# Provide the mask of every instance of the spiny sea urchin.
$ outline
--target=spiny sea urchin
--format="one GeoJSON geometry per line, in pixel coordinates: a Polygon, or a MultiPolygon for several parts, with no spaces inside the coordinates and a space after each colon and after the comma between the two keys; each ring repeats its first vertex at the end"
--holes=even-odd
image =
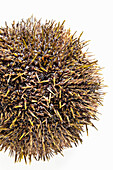
{"type": "Polygon", "coordinates": [[[64,30],[64,22],[61,24],[54,21],[46,21],[45,24],[41,24],[41,21],[31,17],[26,22],[23,20],[15,25],[14,21],[11,28],[6,23],[4,28],[0,27],[0,139],[1,151],[4,147],[5,151],[9,148],[11,156],[15,153],[15,162],[20,161],[24,157],[26,163],[27,155],[30,162],[31,160],[31,156],[38,160],[43,159],[43,160],[48,159],[55,154],[61,153],[64,148],[72,147],[73,142],[77,147],[78,141],[82,142],[81,135],[85,125],[88,132],[88,125],[94,126],[91,120],[97,120],[97,108],[99,104],[101,104],[102,97],[104,93],[101,91],[102,87],[102,80],[99,74],[100,67],[98,65],[97,61],[89,59],[89,57],[86,52],[83,52],[82,48],[88,44],[84,41],[80,41],[80,36],[77,38],[75,34],[71,35],[70,30],[64,30]]]}

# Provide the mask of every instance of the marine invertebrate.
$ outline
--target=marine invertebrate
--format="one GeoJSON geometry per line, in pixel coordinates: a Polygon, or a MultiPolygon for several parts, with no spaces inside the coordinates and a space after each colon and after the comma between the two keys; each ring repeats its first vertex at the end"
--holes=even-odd
{"type": "Polygon", "coordinates": [[[12,27],[8,27],[7,22],[5,27],[0,27],[0,139],[1,151],[4,147],[5,151],[9,148],[11,156],[15,153],[15,161],[20,161],[24,157],[26,163],[27,155],[30,162],[32,156],[38,160],[43,159],[43,160],[48,159],[54,154],[61,153],[64,148],[72,147],[73,142],[77,147],[78,141],[82,142],[81,134],[85,125],[88,133],[88,125],[94,126],[91,120],[97,120],[97,108],[101,101],[104,93],[101,91],[102,87],[102,80],[99,74],[100,67],[98,65],[97,60],[92,60],[87,53],[82,51],[87,42],[83,41],[80,41],[80,36],[76,38],[76,33],[72,35],[71,34],[70,30],[64,29],[64,23],[55,23],[55,21],[46,21],[45,24],[41,24],[41,21],[29,17],[27,21],[22,20],[16,24],[13,22],[12,27]]]}

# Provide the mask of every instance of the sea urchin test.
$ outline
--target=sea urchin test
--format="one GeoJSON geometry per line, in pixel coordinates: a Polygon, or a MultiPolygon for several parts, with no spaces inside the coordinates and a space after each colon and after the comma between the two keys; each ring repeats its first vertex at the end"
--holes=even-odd
{"type": "Polygon", "coordinates": [[[54,155],[60,153],[62,154],[63,149],[71,147],[73,143],[77,146],[78,142],[82,142],[81,135],[85,127],[88,134],[88,125],[95,127],[91,120],[97,120],[98,113],[97,109],[99,104],[101,105],[104,93],[102,91],[103,86],[100,74],[100,68],[97,60],[91,59],[87,52],[83,52],[83,48],[87,45],[88,41],[81,41],[81,35],[77,38],[76,33],[72,35],[69,28],[67,31],[64,27],[64,23],[57,23],[54,21],[47,21],[43,24],[35,18],[31,17],[24,21],[23,19],[17,23],[13,22],[10,28],[5,22],[5,26],[0,28],[0,142],[1,150],[6,151],[8,148],[10,156],[15,155],[15,162],[20,161],[23,157],[27,163],[27,158],[30,162],[32,156],[37,160],[49,160],[54,155]]]}

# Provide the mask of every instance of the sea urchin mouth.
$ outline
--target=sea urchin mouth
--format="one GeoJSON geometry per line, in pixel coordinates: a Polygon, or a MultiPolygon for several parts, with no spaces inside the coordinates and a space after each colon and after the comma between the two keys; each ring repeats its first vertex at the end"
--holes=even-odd
{"type": "Polygon", "coordinates": [[[64,30],[64,23],[55,23],[55,21],[46,21],[45,24],[41,24],[41,21],[31,17],[26,22],[23,20],[16,24],[13,22],[12,27],[8,27],[7,22],[5,27],[0,27],[0,139],[1,151],[4,147],[5,151],[9,148],[11,156],[15,152],[15,162],[20,161],[24,157],[26,163],[27,155],[30,162],[32,156],[36,159],[49,160],[54,154],[61,153],[64,148],[72,147],[73,142],[77,147],[78,141],[82,142],[81,133],[85,125],[88,133],[88,125],[94,126],[91,120],[97,120],[97,107],[101,102],[104,93],[101,91],[102,87],[102,80],[99,72],[100,68],[96,60],[91,60],[87,53],[82,50],[88,43],[84,41],[80,41],[80,35],[77,39],[76,34],[71,35],[70,30],[64,30]]]}

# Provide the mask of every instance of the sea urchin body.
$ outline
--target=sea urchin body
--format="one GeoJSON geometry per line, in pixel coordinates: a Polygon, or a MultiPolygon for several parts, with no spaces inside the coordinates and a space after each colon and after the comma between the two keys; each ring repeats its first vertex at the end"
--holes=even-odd
{"type": "Polygon", "coordinates": [[[88,125],[94,126],[91,120],[97,120],[97,108],[101,101],[103,94],[101,91],[102,87],[102,81],[99,75],[99,70],[100,68],[95,60],[91,60],[87,54],[82,51],[83,47],[88,43],[84,41],[80,42],[80,37],[76,38],[75,34],[71,35],[70,30],[64,30],[64,22],[61,24],[54,21],[47,21],[43,24],[35,19],[29,18],[26,22],[23,20],[19,23],[13,22],[12,27],[8,27],[7,22],[5,27],[0,28],[0,139],[1,151],[4,147],[5,151],[9,148],[11,156],[15,152],[15,161],[20,161],[24,157],[26,163],[27,156],[31,162],[31,156],[39,160],[42,159],[49,159],[54,154],[61,153],[64,148],[72,147],[73,142],[77,147],[78,141],[82,142],[81,135],[85,125],[88,132],[88,125]]]}

